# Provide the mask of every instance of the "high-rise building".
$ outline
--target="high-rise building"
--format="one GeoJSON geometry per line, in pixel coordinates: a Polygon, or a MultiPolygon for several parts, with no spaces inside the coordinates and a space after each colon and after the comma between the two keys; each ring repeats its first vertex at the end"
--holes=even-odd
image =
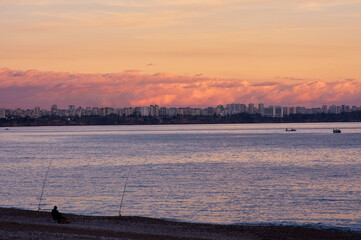
{"type": "Polygon", "coordinates": [[[335,114],[336,114],[337,110],[337,106],[335,105],[331,105],[328,109],[328,113],[335,114]]]}
{"type": "Polygon", "coordinates": [[[240,112],[242,113],[246,112],[246,105],[244,104],[240,104],[240,112]]]}
{"type": "Polygon", "coordinates": [[[15,116],[21,117],[23,113],[23,110],[19,108],[18,107],[15,111],[15,116]]]}
{"type": "Polygon", "coordinates": [[[37,118],[41,116],[40,107],[35,107],[34,110],[34,117],[37,118]]]}
{"type": "Polygon", "coordinates": [[[255,110],[254,105],[253,103],[249,103],[248,109],[248,113],[251,114],[255,114],[255,110]]]}
{"type": "Polygon", "coordinates": [[[193,116],[197,116],[201,115],[201,109],[197,108],[192,108],[191,111],[191,115],[193,116]]]}
{"type": "Polygon", "coordinates": [[[159,115],[162,116],[167,116],[168,114],[168,109],[164,107],[161,107],[159,110],[159,115]]]}
{"type": "Polygon", "coordinates": [[[123,114],[123,110],[120,108],[116,108],[115,110],[114,108],[114,113],[119,116],[122,116],[123,114]]]}
{"type": "Polygon", "coordinates": [[[92,111],[91,107],[86,107],[85,111],[85,115],[87,116],[91,116],[92,112],[92,111]]]}
{"type": "Polygon", "coordinates": [[[93,107],[92,110],[92,115],[97,116],[99,115],[99,108],[97,107],[93,107]]]}
{"type": "Polygon", "coordinates": [[[168,115],[172,117],[172,116],[176,116],[177,114],[177,109],[175,108],[171,108],[169,109],[168,110],[168,115]]]}
{"type": "Polygon", "coordinates": [[[136,107],[134,110],[135,114],[138,116],[143,116],[141,117],[148,116],[149,116],[149,107],[136,107]]]}
{"type": "Polygon", "coordinates": [[[4,108],[0,108],[0,120],[2,118],[6,118],[6,113],[5,115],[6,112],[4,108]]]}
{"type": "Polygon", "coordinates": [[[231,103],[233,104],[227,104],[226,107],[227,114],[236,114],[241,112],[241,104],[231,103]]]}
{"type": "Polygon", "coordinates": [[[327,105],[323,105],[322,108],[322,113],[327,113],[327,105]]]}
{"type": "Polygon", "coordinates": [[[155,116],[159,116],[159,106],[157,105],[150,105],[149,111],[149,115],[154,117],[155,116]]]}
{"type": "Polygon", "coordinates": [[[218,105],[216,108],[216,114],[219,115],[223,115],[224,113],[224,109],[223,105],[218,105]]]}
{"type": "Polygon", "coordinates": [[[130,108],[124,108],[123,111],[123,115],[126,116],[132,116],[134,112],[133,108],[129,107],[130,108]]]}
{"type": "Polygon", "coordinates": [[[336,114],[340,114],[341,112],[341,106],[337,106],[336,109],[336,114]]]}
{"type": "Polygon", "coordinates": [[[261,102],[258,106],[258,110],[261,115],[263,116],[264,114],[264,104],[262,103],[261,102]]]}
{"type": "Polygon", "coordinates": [[[51,113],[52,115],[56,115],[58,111],[58,109],[57,105],[52,105],[51,109],[51,113]]]}
{"type": "Polygon", "coordinates": [[[266,108],[264,108],[264,116],[269,117],[275,117],[275,108],[274,106],[270,106],[266,108]]]}
{"type": "Polygon", "coordinates": [[[283,108],[281,106],[278,106],[274,107],[274,117],[283,118],[284,114],[283,112],[283,108]]]}
{"type": "Polygon", "coordinates": [[[75,105],[69,105],[68,111],[69,115],[70,116],[74,117],[75,116],[76,108],[75,110],[75,105]]]}
{"type": "Polygon", "coordinates": [[[75,116],[77,117],[81,117],[85,115],[84,113],[85,113],[84,109],[82,107],[78,107],[75,111],[75,116]]]}
{"type": "Polygon", "coordinates": [[[283,107],[283,115],[287,115],[286,116],[290,115],[290,108],[288,107],[283,107]]]}

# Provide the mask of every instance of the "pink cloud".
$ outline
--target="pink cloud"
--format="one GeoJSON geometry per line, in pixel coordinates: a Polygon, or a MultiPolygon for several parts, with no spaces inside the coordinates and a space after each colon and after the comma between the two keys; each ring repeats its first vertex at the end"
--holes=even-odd
{"type": "Polygon", "coordinates": [[[134,70],[108,74],[74,74],[59,72],[43,72],[35,70],[23,71],[16,71],[4,68],[0,72],[0,107],[9,108],[32,108],[36,106],[47,108],[54,104],[64,108],[71,104],[84,107],[89,106],[103,106],[116,107],[139,106],[154,104],[170,107],[184,106],[203,107],[231,103],[264,103],[268,105],[295,106],[320,106],[324,104],[337,104],[360,105],[361,87],[361,80],[349,79],[334,82],[314,81],[309,81],[287,84],[280,82],[273,82],[253,83],[238,79],[223,79],[200,76],[185,76],[160,73],[150,75],[134,70]]]}

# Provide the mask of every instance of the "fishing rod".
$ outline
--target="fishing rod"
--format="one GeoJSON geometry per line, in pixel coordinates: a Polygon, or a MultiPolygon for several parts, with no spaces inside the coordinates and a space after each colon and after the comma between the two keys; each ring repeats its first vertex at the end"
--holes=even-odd
{"type": "Polygon", "coordinates": [[[127,184],[130,174],[132,167],[132,165],[131,165],[129,170],[127,176],[123,191],[120,205],[119,210],[118,217],[122,216],[121,215],[121,209],[125,193],[127,184]]]}
{"type": "Polygon", "coordinates": [[[52,161],[50,160],[46,173],[43,183],[42,189],[39,199],[38,210],[36,211],[40,211],[41,207],[40,209],[41,201],[42,199],[45,186],[45,185],[47,178],[50,168],[52,161]]]}

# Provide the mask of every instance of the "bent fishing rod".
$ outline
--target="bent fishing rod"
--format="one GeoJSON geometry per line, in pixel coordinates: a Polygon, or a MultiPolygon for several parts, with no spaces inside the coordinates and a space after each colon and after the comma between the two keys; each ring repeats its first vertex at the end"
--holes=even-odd
{"type": "Polygon", "coordinates": [[[121,217],[121,209],[125,193],[127,184],[130,174],[132,167],[132,165],[131,165],[129,170],[127,176],[123,191],[120,205],[119,210],[118,217],[121,217]]]}
{"type": "Polygon", "coordinates": [[[41,201],[42,199],[45,186],[45,185],[48,175],[52,161],[50,160],[46,173],[43,183],[42,189],[39,199],[38,210],[36,211],[40,211],[41,207],[40,209],[41,201]]]}

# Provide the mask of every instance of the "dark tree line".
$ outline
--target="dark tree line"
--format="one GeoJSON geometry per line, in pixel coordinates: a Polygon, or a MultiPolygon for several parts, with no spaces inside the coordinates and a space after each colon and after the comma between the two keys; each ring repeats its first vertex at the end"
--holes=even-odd
{"type": "Polygon", "coordinates": [[[126,117],[113,114],[106,116],[98,116],[70,117],[65,117],[49,116],[37,118],[22,117],[7,119],[0,119],[0,127],[33,126],[65,126],[88,125],[147,125],[170,124],[210,124],[243,123],[292,123],[315,122],[361,122],[361,111],[356,112],[346,112],[339,114],[297,114],[286,116],[279,118],[265,117],[258,114],[251,114],[243,113],[239,114],[222,116],[218,115],[208,116],[178,116],[150,117],[130,116],[126,117]]]}

